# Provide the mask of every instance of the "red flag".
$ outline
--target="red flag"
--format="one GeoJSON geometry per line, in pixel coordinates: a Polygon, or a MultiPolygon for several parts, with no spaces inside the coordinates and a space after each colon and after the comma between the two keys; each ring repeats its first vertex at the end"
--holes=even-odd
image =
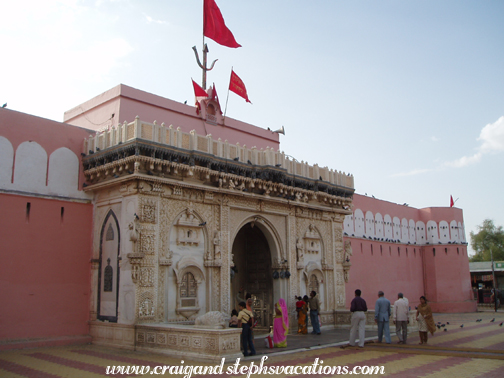
{"type": "Polygon", "coordinates": [[[235,48],[242,47],[236,41],[232,33],[226,26],[220,10],[214,0],[204,0],[204,16],[203,35],[224,46],[235,48]]]}
{"type": "Polygon", "coordinates": [[[219,110],[221,114],[223,114],[222,113],[218,96],[216,91],[215,84],[216,83],[213,83],[213,87],[212,92],[211,99],[216,101],[219,107],[219,110]]]}
{"type": "Polygon", "coordinates": [[[453,207],[454,205],[454,201],[452,196],[450,194],[450,207],[453,207]]]}
{"type": "Polygon", "coordinates": [[[242,80],[235,74],[233,70],[232,69],[230,81],[229,90],[235,93],[243,98],[248,102],[251,103],[251,101],[249,100],[245,86],[242,80]]]}
{"type": "Polygon", "coordinates": [[[192,80],[195,96],[196,97],[208,97],[208,95],[204,89],[195,82],[192,80]]]}

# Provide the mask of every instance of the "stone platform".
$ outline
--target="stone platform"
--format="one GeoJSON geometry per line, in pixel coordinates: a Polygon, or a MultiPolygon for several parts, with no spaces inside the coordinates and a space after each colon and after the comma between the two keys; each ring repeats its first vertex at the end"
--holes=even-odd
{"type": "Polygon", "coordinates": [[[94,344],[138,351],[149,351],[168,355],[172,357],[179,357],[212,362],[220,361],[222,357],[233,359],[242,356],[240,349],[240,338],[241,330],[234,328],[216,329],[164,323],[137,325],[124,325],[112,323],[92,322],[90,326],[94,344]]]}

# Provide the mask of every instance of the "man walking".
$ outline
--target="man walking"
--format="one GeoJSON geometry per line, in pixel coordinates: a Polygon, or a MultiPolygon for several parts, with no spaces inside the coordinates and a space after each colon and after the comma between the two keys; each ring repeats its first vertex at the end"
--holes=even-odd
{"type": "Polygon", "coordinates": [[[364,347],[365,339],[365,327],[367,307],[365,300],[361,298],[361,290],[357,289],[355,292],[355,296],[351,303],[350,311],[352,312],[351,324],[349,345],[355,346],[356,337],[358,331],[359,337],[359,342],[358,346],[362,348],[364,347]]]}
{"type": "Polygon", "coordinates": [[[253,322],[253,313],[246,309],[246,302],[240,302],[239,305],[240,311],[238,315],[238,327],[243,329],[241,335],[244,352],[243,351],[244,356],[252,356],[256,354],[255,348],[253,342],[251,329],[253,322]],[[247,351],[250,347],[250,353],[247,351]]]}
{"type": "Polygon", "coordinates": [[[396,327],[396,334],[399,339],[398,344],[406,344],[407,340],[407,328],[409,321],[409,306],[408,302],[404,298],[403,293],[398,293],[398,299],[394,303],[394,313],[393,320],[396,327]]]}
{"type": "Polygon", "coordinates": [[[312,325],[313,329],[312,334],[316,334],[319,335],[321,334],[320,327],[318,319],[320,309],[320,305],[319,300],[315,291],[312,291],[310,294],[309,304],[310,310],[310,318],[312,325]]]}
{"type": "Polygon", "coordinates": [[[390,301],[384,297],[383,291],[378,291],[378,299],[375,305],[375,321],[378,325],[378,343],[382,343],[383,333],[385,333],[385,340],[387,344],[391,344],[391,340],[389,326],[389,318],[391,314],[391,308],[390,301]]]}

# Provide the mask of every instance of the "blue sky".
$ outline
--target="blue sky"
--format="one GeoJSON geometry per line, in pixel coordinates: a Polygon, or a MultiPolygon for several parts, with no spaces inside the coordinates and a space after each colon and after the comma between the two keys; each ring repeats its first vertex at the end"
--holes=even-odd
{"type": "MultiPolygon", "coordinates": [[[[226,98],[231,66],[246,84],[252,106],[231,92],[227,109],[228,116],[265,128],[276,129],[285,125],[286,136],[281,136],[281,149],[298,159],[354,174],[357,192],[393,202],[410,204],[415,207],[448,206],[450,194],[464,211],[467,237],[487,217],[504,226],[503,172],[504,159],[504,1],[383,1],[217,0],[227,25],[243,48],[229,49],[207,39],[210,60],[219,59],[208,77],[209,84],[214,81],[223,105],[226,98]]],[[[195,62],[192,46],[202,49],[202,0],[167,1],[113,0],[80,1],[76,0],[3,1],[0,28],[2,51],[0,85],[0,104],[6,102],[11,109],[61,121],[65,111],[121,83],[178,101],[193,100],[191,78],[201,82],[201,73],[195,62]]]]}

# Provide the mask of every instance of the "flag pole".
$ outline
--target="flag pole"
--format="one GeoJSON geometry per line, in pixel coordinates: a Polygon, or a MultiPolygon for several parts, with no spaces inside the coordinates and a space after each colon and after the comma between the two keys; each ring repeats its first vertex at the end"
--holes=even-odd
{"type": "Polygon", "coordinates": [[[207,55],[205,47],[205,37],[204,33],[205,25],[205,1],[203,0],[203,10],[202,14],[203,16],[203,20],[202,24],[203,26],[202,35],[203,57],[202,78],[202,87],[205,91],[206,89],[206,75],[207,59],[207,55]]]}
{"type": "MultiPolygon", "coordinates": [[[[229,95],[229,91],[230,91],[229,89],[230,85],[228,85],[228,88],[226,102],[224,116],[224,124],[225,122],[225,118],[227,110],[227,107],[229,95]]],[[[232,68],[232,73],[233,71],[233,66],[232,68]]]]}

